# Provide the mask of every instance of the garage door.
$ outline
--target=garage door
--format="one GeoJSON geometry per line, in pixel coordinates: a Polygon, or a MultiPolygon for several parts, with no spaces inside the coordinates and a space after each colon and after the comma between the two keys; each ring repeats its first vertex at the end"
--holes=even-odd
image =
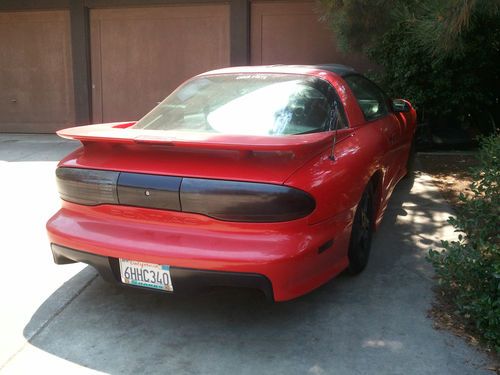
{"type": "Polygon", "coordinates": [[[295,1],[281,2],[253,1],[251,7],[251,61],[252,65],[267,64],[305,64],[338,63],[351,65],[360,70],[366,69],[369,65],[368,61],[360,56],[355,54],[345,55],[336,48],[336,42],[332,34],[325,25],[318,21],[319,16],[315,11],[316,3],[311,1],[295,1]]]}
{"type": "Polygon", "coordinates": [[[38,133],[51,132],[66,127],[74,122],[74,112],[69,22],[69,15],[67,11],[47,11],[33,12],[0,12],[0,132],[34,132],[38,133]]]}
{"type": "Polygon", "coordinates": [[[97,123],[138,119],[172,91],[179,84],[189,77],[204,71],[229,65],[229,7],[223,4],[217,5],[203,5],[91,10],[91,48],[93,121],[97,123]]]}

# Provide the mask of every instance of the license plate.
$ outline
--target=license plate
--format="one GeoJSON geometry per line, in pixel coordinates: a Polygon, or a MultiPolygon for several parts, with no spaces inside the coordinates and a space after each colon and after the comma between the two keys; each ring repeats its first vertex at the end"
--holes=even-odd
{"type": "Polygon", "coordinates": [[[169,266],[123,259],[119,259],[121,277],[121,281],[126,284],[155,289],[169,291],[174,291],[170,274],[169,266]]]}

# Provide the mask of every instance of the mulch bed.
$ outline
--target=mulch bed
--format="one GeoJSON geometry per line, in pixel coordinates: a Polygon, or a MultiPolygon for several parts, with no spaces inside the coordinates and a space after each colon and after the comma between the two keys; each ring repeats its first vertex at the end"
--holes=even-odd
{"type": "MultiPolygon", "coordinates": [[[[472,181],[469,169],[479,164],[474,153],[432,153],[419,153],[418,156],[421,171],[430,175],[442,193],[444,197],[455,210],[462,204],[458,197],[461,193],[465,195],[471,194],[469,186],[472,181]]],[[[455,335],[463,338],[472,346],[480,349],[488,353],[492,359],[492,363],[487,369],[499,375],[500,375],[500,355],[485,347],[481,343],[478,334],[468,321],[455,311],[455,307],[448,296],[436,286],[435,293],[436,299],[428,313],[434,322],[434,328],[440,330],[447,330],[455,335]]]]}
{"type": "Polygon", "coordinates": [[[461,192],[466,195],[470,193],[469,186],[472,181],[470,172],[470,168],[475,166],[479,163],[473,153],[460,154],[458,153],[425,153],[417,155],[422,168],[422,171],[432,176],[436,185],[438,186],[447,201],[456,209],[460,204],[459,196],[461,192]]]}

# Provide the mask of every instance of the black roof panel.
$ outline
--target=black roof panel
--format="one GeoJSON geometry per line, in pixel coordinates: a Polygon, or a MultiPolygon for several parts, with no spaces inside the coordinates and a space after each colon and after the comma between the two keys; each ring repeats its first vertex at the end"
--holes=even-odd
{"type": "Polygon", "coordinates": [[[316,65],[312,65],[316,68],[332,72],[337,74],[341,76],[344,76],[348,74],[355,73],[355,69],[349,66],[344,65],[340,64],[318,64],[316,65]]]}

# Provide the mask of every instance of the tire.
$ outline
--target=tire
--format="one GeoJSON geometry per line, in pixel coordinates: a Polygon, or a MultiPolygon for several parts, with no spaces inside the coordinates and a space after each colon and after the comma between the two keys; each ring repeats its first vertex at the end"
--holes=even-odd
{"type": "Polygon", "coordinates": [[[409,153],[406,165],[406,173],[404,177],[405,178],[409,178],[413,176],[414,172],[414,168],[416,156],[416,149],[415,140],[413,140],[411,144],[409,153]]]}
{"type": "Polygon", "coordinates": [[[372,239],[374,214],[373,203],[373,185],[370,183],[364,191],[359,203],[354,217],[348,253],[349,265],[348,269],[349,273],[355,275],[363,271],[368,263],[372,239]]]}

